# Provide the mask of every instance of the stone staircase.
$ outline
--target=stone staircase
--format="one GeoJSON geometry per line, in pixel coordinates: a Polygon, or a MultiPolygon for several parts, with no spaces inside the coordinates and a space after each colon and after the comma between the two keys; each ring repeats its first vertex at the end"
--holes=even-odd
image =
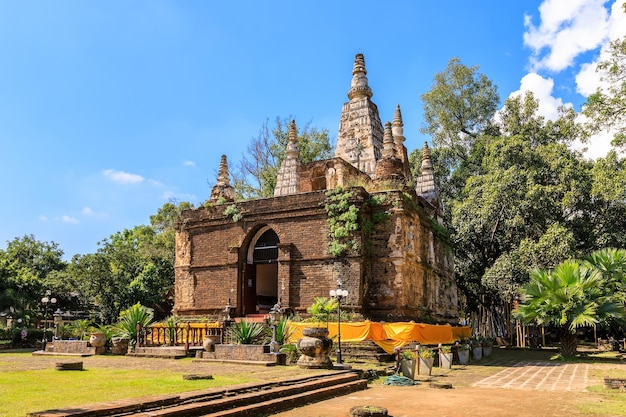
{"type": "Polygon", "coordinates": [[[135,348],[134,352],[126,354],[129,356],[158,358],[173,359],[177,359],[187,357],[188,353],[183,346],[173,346],[169,347],[161,346],[156,347],[141,347],[135,348]]]}
{"type": "Polygon", "coordinates": [[[194,391],[178,394],[144,397],[63,409],[41,411],[27,414],[29,417],[124,416],[159,417],[200,416],[210,417],[225,416],[237,417],[268,415],[323,400],[365,389],[368,381],[360,378],[360,371],[323,372],[317,375],[283,380],[275,382],[257,383],[194,391]]]}

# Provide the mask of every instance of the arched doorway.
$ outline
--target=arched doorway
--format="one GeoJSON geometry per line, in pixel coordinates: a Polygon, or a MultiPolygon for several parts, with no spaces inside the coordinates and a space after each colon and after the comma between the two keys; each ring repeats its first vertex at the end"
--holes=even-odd
{"type": "Polygon", "coordinates": [[[270,228],[266,226],[258,231],[253,238],[248,249],[243,285],[244,289],[243,294],[243,298],[244,315],[257,314],[267,314],[274,304],[278,303],[278,247],[279,239],[277,234],[270,228]]]}

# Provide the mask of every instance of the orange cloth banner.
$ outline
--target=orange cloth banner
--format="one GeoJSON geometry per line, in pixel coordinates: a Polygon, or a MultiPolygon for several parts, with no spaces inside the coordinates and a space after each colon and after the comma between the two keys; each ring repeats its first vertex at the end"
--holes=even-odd
{"type": "MultiPolygon", "coordinates": [[[[341,340],[345,342],[372,340],[389,354],[393,353],[395,348],[400,348],[411,342],[429,345],[444,344],[450,344],[462,338],[470,338],[471,330],[469,326],[459,327],[454,327],[450,325],[434,325],[407,322],[387,323],[365,321],[363,322],[355,322],[341,323],[341,340]]],[[[319,325],[316,323],[291,322],[293,333],[290,338],[291,343],[302,337],[302,328],[319,325]]],[[[328,323],[329,337],[336,338],[338,323],[328,323]]]]}

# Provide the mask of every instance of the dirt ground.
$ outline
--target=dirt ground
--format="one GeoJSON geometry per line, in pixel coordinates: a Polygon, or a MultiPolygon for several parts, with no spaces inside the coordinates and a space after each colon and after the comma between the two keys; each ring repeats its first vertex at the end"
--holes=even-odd
{"type": "MultiPolygon", "coordinates": [[[[626,371],[626,364],[614,363],[593,363],[585,367],[584,385],[569,390],[546,388],[545,381],[564,369],[550,364],[547,360],[549,352],[501,351],[495,350],[492,356],[466,366],[453,365],[452,370],[442,370],[434,367],[432,377],[420,377],[419,385],[409,386],[384,386],[381,378],[374,380],[366,390],[309,405],[278,414],[275,416],[320,417],[348,416],[351,407],[366,405],[385,407],[392,417],[419,416],[474,416],[489,417],[512,416],[527,417],[560,416],[575,417],[579,416],[594,417],[603,414],[581,414],[578,404],[603,401],[601,396],[586,390],[586,386],[602,385],[599,370],[618,367],[626,371]],[[545,377],[539,376],[539,385],[531,385],[520,388],[511,388],[510,382],[527,377],[535,362],[550,365],[540,370],[547,373],[545,377]],[[431,382],[452,384],[452,389],[431,388],[431,382]]],[[[159,369],[165,371],[196,373],[200,372],[226,376],[245,373],[261,380],[276,380],[316,372],[302,370],[294,366],[282,367],[273,367],[234,365],[177,360],[105,356],[83,357],[84,368],[97,367],[128,369],[159,369]]],[[[13,356],[10,361],[3,360],[0,352],[0,372],[17,370],[50,368],[60,358],[48,356],[13,356]]],[[[363,369],[384,368],[362,363],[352,363],[353,367],[363,369]]]]}

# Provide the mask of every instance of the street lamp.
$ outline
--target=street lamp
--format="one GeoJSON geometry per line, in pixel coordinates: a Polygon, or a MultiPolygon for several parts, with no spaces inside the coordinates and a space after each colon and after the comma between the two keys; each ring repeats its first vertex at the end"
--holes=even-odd
{"type": "Polygon", "coordinates": [[[337,310],[338,314],[338,324],[337,339],[338,343],[337,356],[337,363],[342,365],[341,340],[341,303],[346,299],[348,295],[348,291],[341,288],[341,283],[338,283],[338,288],[335,290],[331,290],[330,293],[331,298],[335,298],[337,300],[338,304],[337,310]]]}
{"type": "Polygon", "coordinates": [[[41,300],[41,302],[44,306],[44,317],[43,334],[42,347],[45,352],[45,347],[47,340],[46,334],[47,328],[47,324],[48,304],[56,305],[57,299],[49,296],[51,295],[51,290],[46,290],[45,295],[41,300]]]}

